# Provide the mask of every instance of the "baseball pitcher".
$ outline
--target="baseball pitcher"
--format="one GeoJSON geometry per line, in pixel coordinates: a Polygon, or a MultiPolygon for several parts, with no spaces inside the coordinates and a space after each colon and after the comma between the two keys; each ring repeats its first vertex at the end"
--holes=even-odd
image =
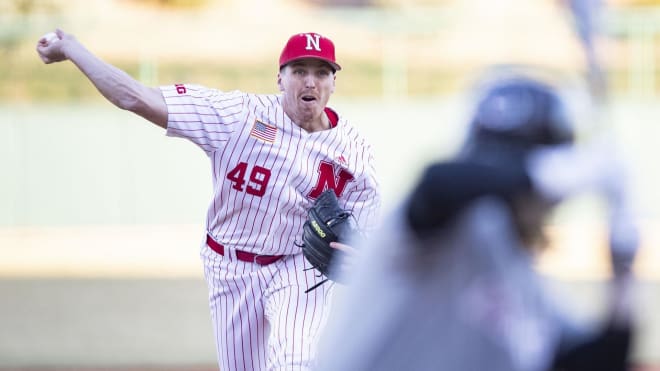
{"type": "Polygon", "coordinates": [[[335,195],[341,208],[353,215],[361,233],[369,232],[376,223],[380,199],[370,144],[342,115],[326,105],[335,89],[336,74],[341,68],[335,57],[334,43],[328,38],[313,32],[295,34],[288,39],[280,55],[276,80],[279,94],[256,94],[239,91],[221,91],[194,84],[176,84],[159,87],[144,86],[122,71],[97,58],[70,34],[59,30],[38,40],[37,53],[46,64],[68,60],[73,62],[107,99],[118,107],[135,113],[166,130],[166,135],[188,139],[201,148],[210,160],[214,194],[208,208],[201,253],[207,283],[219,365],[221,370],[308,370],[312,368],[318,338],[328,312],[333,285],[327,284],[308,290],[326,278],[312,268],[301,251],[301,241],[308,210],[324,191],[329,190],[335,195]]]}

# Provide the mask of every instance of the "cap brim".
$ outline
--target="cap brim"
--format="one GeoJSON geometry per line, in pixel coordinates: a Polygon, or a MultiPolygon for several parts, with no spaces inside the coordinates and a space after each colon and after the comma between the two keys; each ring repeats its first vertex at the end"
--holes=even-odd
{"type": "Polygon", "coordinates": [[[287,65],[300,60],[305,59],[315,59],[328,63],[333,69],[337,71],[341,70],[341,66],[336,63],[324,58],[322,58],[316,55],[308,55],[306,56],[300,56],[288,61],[280,66],[280,68],[282,68],[287,65]]]}

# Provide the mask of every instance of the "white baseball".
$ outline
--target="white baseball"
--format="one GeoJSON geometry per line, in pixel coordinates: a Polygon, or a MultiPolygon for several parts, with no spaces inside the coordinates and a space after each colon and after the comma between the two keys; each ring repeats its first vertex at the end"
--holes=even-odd
{"type": "Polygon", "coordinates": [[[56,33],[54,32],[50,32],[41,37],[47,40],[48,44],[52,44],[59,41],[60,40],[56,33]]]}

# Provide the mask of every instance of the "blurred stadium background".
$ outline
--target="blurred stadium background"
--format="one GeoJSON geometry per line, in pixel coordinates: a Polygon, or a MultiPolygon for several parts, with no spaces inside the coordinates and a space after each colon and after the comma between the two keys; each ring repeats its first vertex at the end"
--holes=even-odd
{"type": "MultiPolygon", "coordinates": [[[[91,50],[149,85],[191,81],[212,87],[270,93],[275,91],[276,62],[281,47],[291,33],[314,30],[334,39],[342,66],[331,105],[358,125],[374,145],[387,210],[398,201],[427,162],[452,153],[463,134],[471,96],[465,93],[482,68],[498,63],[535,65],[564,80],[574,81],[585,73],[585,56],[559,0],[0,0],[0,315],[0,370],[68,369],[129,367],[200,370],[214,368],[215,357],[204,284],[197,254],[211,184],[205,156],[189,142],[165,137],[161,130],[106,103],[70,63],[44,67],[33,49],[40,35],[59,27],[74,34],[91,50]]],[[[609,104],[595,116],[575,97],[576,117],[586,137],[605,128],[615,132],[631,165],[643,234],[636,270],[641,282],[636,308],[641,322],[634,355],[640,368],[660,364],[660,254],[658,229],[660,218],[660,179],[655,161],[660,155],[655,134],[660,134],[659,64],[660,1],[608,0],[601,24],[605,37],[599,41],[611,88],[609,104]]],[[[571,293],[570,299],[587,315],[596,315],[603,301],[602,281],[609,275],[603,225],[598,217],[602,206],[585,196],[561,209],[549,227],[554,244],[538,262],[538,269],[571,293]]]]}

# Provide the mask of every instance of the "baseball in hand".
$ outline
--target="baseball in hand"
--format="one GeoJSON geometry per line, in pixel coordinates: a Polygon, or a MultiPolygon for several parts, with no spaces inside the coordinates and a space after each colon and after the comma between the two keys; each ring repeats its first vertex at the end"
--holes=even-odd
{"type": "Polygon", "coordinates": [[[42,38],[46,40],[49,45],[59,41],[60,40],[58,36],[55,32],[51,32],[42,36],[42,38]]]}

